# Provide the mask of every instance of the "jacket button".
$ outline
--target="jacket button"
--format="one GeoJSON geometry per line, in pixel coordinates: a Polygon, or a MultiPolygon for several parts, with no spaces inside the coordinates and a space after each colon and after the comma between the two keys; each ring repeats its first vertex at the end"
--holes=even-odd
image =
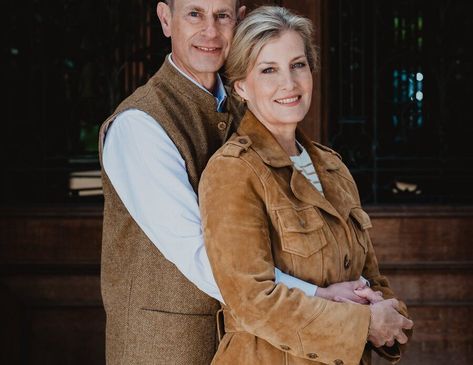
{"type": "Polygon", "coordinates": [[[238,141],[239,143],[244,145],[248,143],[248,140],[244,138],[242,138],[238,139],[238,141]]]}
{"type": "Polygon", "coordinates": [[[334,361],[334,365],[344,365],[344,362],[342,360],[338,359],[334,361]]]}
{"type": "Polygon", "coordinates": [[[319,356],[315,353],[308,353],[306,356],[311,359],[315,359],[319,356]]]}
{"type": "Polygon", "coordinates": [[[344,260],[344,268],[347,269],[349,268],[351,264],[351,260],[349,259],[348,255],[345,255],[344,260]]]}
{"type": "Polygon", "coordinates": [[[281,345],[280,348],[285,351],[289,351],[290,349],[290,347],[286,345],[281,345]]]}
{"type": "Polygon", "coordinates": [[[227,128],[227,123],[222,121],[220,122],[219,122],[217,126],[219,130],[223,131],[224,130],[227,128]]]}

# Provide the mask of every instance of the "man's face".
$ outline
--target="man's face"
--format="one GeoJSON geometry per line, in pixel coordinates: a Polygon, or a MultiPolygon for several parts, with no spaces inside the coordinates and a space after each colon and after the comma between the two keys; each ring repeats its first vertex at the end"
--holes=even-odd
{"type": "MultiPolygon", "coordinates": [[[[175,0],[172,11],[167,5],[161,13],[158,5],[158,12],[165,35],[171,37],[173,60],[179,68],[202,84],[210,77],[214,77],[216,72],[222,67],[228,54],[230,45],[233,35],[233,31],[239,15],[236,8],[236,0],[175,0]]],[[[243,13],[243,7],[239,10],[243,13]]]]}

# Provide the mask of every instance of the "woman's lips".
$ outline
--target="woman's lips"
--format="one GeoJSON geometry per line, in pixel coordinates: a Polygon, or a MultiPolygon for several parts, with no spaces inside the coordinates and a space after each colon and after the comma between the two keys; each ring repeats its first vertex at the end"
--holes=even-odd
{"type": "Polygon", "coordinates": [[[274,101],[281,105],[293,105],[298,103],[301,98],[300,94],[299,96],[295,96],[286,98],[277,99],[274,101]]]}

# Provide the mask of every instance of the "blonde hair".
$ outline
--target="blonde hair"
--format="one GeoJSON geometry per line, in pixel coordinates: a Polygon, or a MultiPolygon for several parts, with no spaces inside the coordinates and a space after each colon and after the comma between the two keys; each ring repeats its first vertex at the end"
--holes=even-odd
{"type": "Polygon", "coordinates": [[[271,40],[279,37],[286,31],[295,31],[302,37],[309,66],[312,71],[316,69],[317,57],[315,47],[312,42],[314,33],[312,24],[310,20],[301,16],[297,15],[282,7],[274,6],[262,6],[251,12],[237,27],[226,63],[226,76],[231,87],[233,88],[235,82],[244,79],[254,65],[259,54],[262,48],[271,40]]]}

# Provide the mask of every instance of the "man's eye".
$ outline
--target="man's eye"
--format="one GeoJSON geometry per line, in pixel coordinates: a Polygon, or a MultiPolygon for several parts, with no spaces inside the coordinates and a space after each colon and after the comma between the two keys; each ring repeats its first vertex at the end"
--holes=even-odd
{"type": "Polygon", "coordinates": [[[269,67],[264,69],[263,68],[262,73],[267,74],[275,72],[275,68],[273,67],[269,67]]]}
{"type": "Polygon", "coordinates": [[[230,15],[225,13],[219,13],[218,15],[217,13],[217,18],[220,19],[226,19],[230,18],[230,15]]]}
{"type": "Polygon", "coordinates": [[[189,14],[189,16],[194,17],[198,17],[199,15],[200,14],[196,11],[191,11],[189,14]]]}

